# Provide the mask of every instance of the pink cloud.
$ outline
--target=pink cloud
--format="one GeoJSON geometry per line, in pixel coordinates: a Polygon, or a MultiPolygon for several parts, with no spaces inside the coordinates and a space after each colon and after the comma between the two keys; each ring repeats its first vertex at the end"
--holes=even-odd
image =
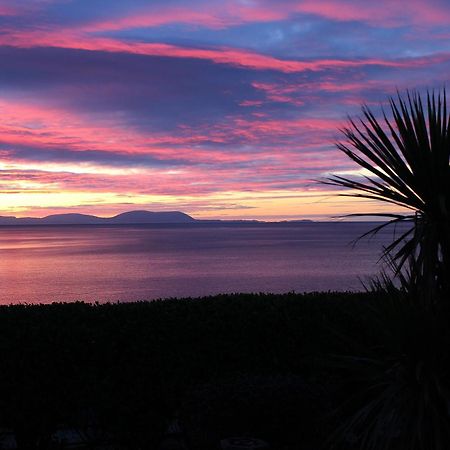
{"type": "Polygon", "coordinates": [[[8,5],[0,4],[0,16],[13,16],[18,14],[19,12],[19,10],[13,6],[12,5],[8,5]]]}
{"type": "MultiPolygon", "coordinates": [[[[102,195],[112,193],[132,198],[148,195],[173,196],[201,196],[206,194],[232,191],[305,190],[308,180],[330,170],[346,170],[350,164],[332,148],[341,121],[331,117],[320,117],[331,97],[334,103],[327,114],[336,115],[342,104],[359,105],[368,89],[392,90],[394,82],[402,83],[403,71],[384,71],[380,80],[369,79],[375,71],[363,70],[368,66],[402,69],[427,68],[450,60],[450,52],[424,57],[394,60],[375,58],[346,60],[337,58],[312,60],[283,59],[249,50],[228,47],[200,48],[155,43],[133,42],[99,36],[96,32],[177,23],[218,29],[244,23],[280,20],[299,14],[312,14],[335,20],[355,20],[386,25],[410,23],[425,25],[448,23],[449,13],[435,2],[427,3],[416,0],[409,2],[411,10],[405,11],[405,3],[400,1],[388,7],[386,0],[382,0],[376,5],[344,0],[306,0],[294,2],[263,3],[225,2],[207,5],[201,9],[160,7],[156,13],[146,11],[120,19],[93,23],[77,28],[52,29],[50,25],[33,31],[2,30],[0,44],[24,48],[49,47],[83,50],[93,52],[112,52],[176,58],[188,58],[256,70],[281,72],[276,74],[253,74],[267,82],[253,82],[253,88],[258,90],[258,99],[254,98],[255,91],[251,89],[252,98],[241,100],[238,116],[228,116],[218,123],[216,118],[206,125],[193,127],[181,125],[170,132],[133,129],[113,117],[85,114],[38,103],[30,90],[29,100],[0,100],[0,162],[2,169],[0,191],[10,193],[85,192],[102,195]],[[131,158],[121,160],[120,167],[114,166],[114,156],[144,156],[150,157],[141,166],[131,158]],[[307,117],[308,111],[303,105],[316,99],[323,104],[307,117]],[[265,101],[290,104],[301,108],[278,105],[265,109],[265,101]],[[313,75],[308,74],[285,77],[281,74],[300,74],[311,71],[323,73],[313,75]],[[69,159],[58,158],[57,151],[69,153],[69,159]],[[96,160],[89,161],[89,152],[96,152],[96,160]],[[275,117],[281,111],[289,119],[275,117]],[[340,95],[320,95],[321,91],[340,95]],[[152,159],[165,163],[152,165],[152,159]]],[[[76,88],[60,87],[59,95],[72,99],[76,88]]],[[[408,72],[407,82],[417,81],[425,71],[408,72]]],[[[0,6],[0,14],[17,14],[12,8],[0,6]]],[[[9,95],[17,95],[13,89],[9,95]]]]}
{"type": "Polygon", "coordinates": [[[148,27],[154,27],[169,24],[180,23],[195,26],[201,26],[214,29],[220,29],[248,22],[263,22],[280,20],[286,17],[286,13],[275,7],[271,8],[266,8],[257,4],[247,5],[237,2],[223,1],[225,2],[197,6],[193,3],[189,8],[181,7],[166,7],[160,4],[156,9],[155,7],[147,8],[124,17],[111,20],[97,21],[83,26],[82,30],[88,32],[96,32],[109,31],[133,28],[148,27]]]}
{"type": "Polygon", "coordinates": [[[292,5],[294,10],[301,13],[308,13],[334,20],[343,21],[363,21],[379,25],[392,26],[411,24],[422,26],[427,25],[447,25],[450,20],[450,10],[447,3],[425,0],[397,0],[393,2],[389,0],[381,0],[377,2],[363,2],[352,0],[303,0],[292,5]]]}
{"type": "MultiPolygon", "coordinates": [[[[151,131],[144,133],[128,129],[119,122],[104,119],[100,121],[68,111],[37,105],[24,104],[17,101],[11,102],[2,100],[0,104],[0,112],[2,116],[2,124],[0,128],[0,159],[11,162],[15,161],[14,153],[4,149],[19,146],[53,151],[66,150],[74,152],[96,151],[106,153],[103,165],[108,166],[108,154],[127,155],[146,155],[166,161],[182,159],[190,164],[204,163],[213,164],[229,164],[250,161],[256,155],[230,151],[227,147],[217,148],[212,151],[208,146],[212,144],[228,145],[238,143],[244,144],[260,143],[264,140],[267,144],[288,139],[300,138],[302,133],[311,132],[310,139],[318,139],[317,134],[337,128],[338,121],[322,119],[279,120],[232,118],[214,126],[192,128],[180,125],[177,133],[163,134],[151,131]]],[[[270,156],[271,149],[263,146],[259,154],[266,152],[270,156]]],[[[302,138],[305,144],[309,139],[302,138]]]]}
{"type": "MultiPolygon", "coordinates": [[[[359,81],[343,81],[339,79],[334,80],[307,82],[307,83],[300,81],[296,83],[269,83],[255,82],[251,85],[256,89],[264,92],[268,101],[275,102],[287,103],[299,106],[304,105],[306,101],[312,101],[312,97],[318,98],[320,92],[343,93],[347,93],[353,97],[359,92],[366,91],[369,89],[383,89],[387,92],[392,89],[392,83],[383,82],[379,82],[371,80],[359,81]]],[[[344,98],[339,101],[345,103],[349,99],[344,98]]],[[[365,103],[363,99],[360,99],[359,104],[365,103]]]]}
{"type": "Polygon", "coordinates": [[[378,25],[393,26],[412,24],[421,26],[446,25],[450,19],[450,11],[447,4],[438,1],[422,0],[398,0],[394,2],[387,0],[381,0],[377,3],[352,0],[308,0],[269,2],[259,0],[251,3],[246,3],[230,0],[226,0],[218,3],[192,4],[189,8],[158,5],[158,7],[148,7],[123,17],[93,22],[86,25],[81,29],[90,32],[99,32],[144,27],[154,27],[169,24],[179,23],[194,26],[200,26],[215,29],[227,28],[245,23],[257,23],[290,19],[299,14],[311,14],[337,21],[362,21],[378,25]]]}
{"type": "MultiPolygon", "coordinates": [[[[360,106],[363,104],[370,104],[371,100],[368,97],[368,92],[373,91],[381,93],[385,97],[389,95],[395,95],[397,89],[402,90],[411,86],[411,79],[402,77],[401,71],[396,78],[386,79],[371,79],[358,74],[354,80],[332,75],[323,76],[316,80],[305,82],[301,80],[294,83],[290,82],[253,82],[252,86],[265,94],[267,101],[287,103],[300,106],[307,103],[324,104],[328,103],[332,109],[336,104],[345,105],[360,106]],[[339,94],[339,96],[332,95],[328,98],[321,96],[324,92],[332,94],[339,94]]],[[[445,83],[445,78],[439,82],[445,83]]],[[[435,59],[440,61],[440,56],[435,59]]],[[[432,58],[429,59],[431,65],[432,58]]],[[[375,102],[378,106],[379,101],[375,102]]]]}
{"type": "MultiPolygon", "coordinates": [[[[284,177],[292,177],[298,186],[300,173],[316,173],[329,168],[330,162],[326,152],[316,152],[322,146],[332,146],[329,137],[341,123],[333,119],[315,118],[288,120],[236,118],[229,118],[224,123],[204,128],[180,127],[178,134],[167,136],[154,134],[150,131],[146,134],[128,130],[115,123],[96,122],[88,118],[67,111],[2,100],[0,106],[3,122],[1,130],[0,161],[3,166],[0,188],[3,192],[59,192],[70,191],[98,193],[116,192],[125,195],[200,195],[205,193],[238,190],[265,190],[287,182],[284,177]],[[10,149],[17,145],[35,147],[37,152],[41,149],[49,149],[56,152],[62,149],[79,152],[89,149],[108,153],[139,155],[144,154],[169,160],[185,159],[186,164],[176,165],[171,169],[143,167],[134,173],[125,165],[113,173],[108,169],[108,158],[103,162],[65,162],[57,158],[46,161],[15,157],[14,152],[5,149],[5,143],[10,149]],[[238,151],[232,150],[236,143],[247,146],[254,145],[254,150],[238,151]],[[234,145],[211,149],[208,142],[234,145]],[[79,172],[71,172],[71,165],[79,172]]],[[[333,159],[333,167],[337,167],[338,162],[333,159]]]]}
{"type": "Polygon", "coordinates": [[[246,100],[239,103],[240,106],[249,107],[256,106],[260,106],[264,103],[262,101],[258,100],[246,100]]]}
{"type": "MultiPolygon", "coordinates": [[[[319,173],[330,169],[329,155],[312,152],[280,152],[259,155],[255,161],[255,154],[248,157],[250,165],[239,167],[215,165],[210,167],[208,171],[194,166],[185,169],[179,173],[171,173],[170,171],[150,170],[138,174],[129,174],[124,170],[122,174],[103,174],[60,172],[49,172],[45,163],[37,163],[33,169],[5,169],[0,184],[1,191],[18,192],[74,192],[109,193],[113,192],[120,196],[157,195],[167,196],[180,195],[194,196],[227,191],[263,191],[287,183],[292,183],[298,186],[307,184],[319,173]],[[22,183],[31,182],[30,186],[22,183]]],[[[348,162],[338,157],[333,163],[334,170],[348,169],[348,162]]]]}
{"type": "MultiPolygon", "coordinates": [[[[296,152],[300,145],[304,151],[318,145],[332,148],[336,131],[339,127],[343,125],[344,121],[331,118],[323,118],[275,119],[257,116],[247,117],[228,117],[221,123],[200,128],[191,129],[186,127],[183,132],[187,135],[191,135],[193,139],[205,137],[207,141],[230,146],[251,146],[255,149],[253,153],[243,153],[243,161],[256,156],[270,157],[283,149],[283,153],[296,152]]],[[[225,154],[228,159],[232,154],[234,159],[236,153],[229,151],[225,154]]]]}
{"type": "Polygon", "coordinates": [[[275,57],[254,52],[225,47],[210,49],[191,48],[159,43],[126,42],[116,39],[87,37],[82,35],[64,32],[38,32],[6,33],[0,37],[0,45],[9,45],[22,48],[29,48],[42,46],[75,49],[93,51],[118,52],[152,56],[163,56],[177,58],[187,58],[207,60],[220,64],[225,64],[244,67],[256,70],[273,70],[288,73],[297,73],[307,71],[320,71],[328,69],[341,69],[372,66],[378,66],[398,68],[408,68],[434,64],[450,60],[450,54],[443,54],[424,57],[399,60],[389,60],[373,58],[353,60],[333,59],[323,59],[308,61],[279,59],[275,57]]]}

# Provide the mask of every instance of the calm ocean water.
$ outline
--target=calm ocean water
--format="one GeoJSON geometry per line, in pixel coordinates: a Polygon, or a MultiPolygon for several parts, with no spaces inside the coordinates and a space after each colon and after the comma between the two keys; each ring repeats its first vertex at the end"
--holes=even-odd
{"type": "Polygon", "coordinates": [[[6,227],[0,228],[0,303],[71,301],[120,301],[147,300],[164,297],[197,296],[234,292],[274,292],[332,290],[362,290],[360,279],[378,273],[380,268],[377,263],[382,246],[392,239],[392,230],[370,240],[365,239],[354,246],[350,242],[372,225],[353,223],[300,223],[298,224],[211,226],[126,226],[6,227]]]}

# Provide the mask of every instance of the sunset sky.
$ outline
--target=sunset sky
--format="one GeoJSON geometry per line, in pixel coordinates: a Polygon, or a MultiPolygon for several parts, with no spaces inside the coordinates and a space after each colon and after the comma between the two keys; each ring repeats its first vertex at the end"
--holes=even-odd
{"type": "Polygon", "coordinates": [[[180,210],[199,218],[248,218],[265,219],[324,218],[356,211],[385,210],[375,205],[357,204],[312,181],[333,173],[351,173],[357,168],[333,147],[348,114],[357,115],[363,102],[377,109],[386,96],[407,88],[439,88],[447,83],[450,71],[450,2],[446,0],[379,0],[375,2],[355,0],[183,0],[0,0],[0,215],[37,216],[65,212],[80,212],[107,216],[134,209],[180,210]]]}

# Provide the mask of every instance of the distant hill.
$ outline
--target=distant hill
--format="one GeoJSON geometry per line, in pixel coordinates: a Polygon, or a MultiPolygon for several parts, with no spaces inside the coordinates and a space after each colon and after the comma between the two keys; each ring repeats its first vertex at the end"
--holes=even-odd
{"type": "Polygon", "coordinates": [[[194,222],[197,220],[182,212],[175,211],[163,212],[152,212],[143,210],[141,211],[132,211],[123,213],[109,219],[107,220],[111,223],[126,224],[132,223],[136,224],[143,223],[189,223],[194,222]]]}
{"type": "Polygon", "coordinates": [[[187,223],[198,222],[194,218],[182,212],[176,211],[161,212],[141,211],[131,211],[108,218],[103,218],[92,215],[79,214],[73,213],[51,215],[41,218],[18,218],[11,216],[0,216],[0,225],[79,225],[119,224],[161,224],[168,223],[172,224],[179,223],[187,223]]]}
{"type": "MultiPolygon", "coordinates": [[[[42,224],[62,224],[60,225],[69,224],[92,224],[103,223],[109,219],[100,218],[96,216],[90,215],[71,213],[63,214],[52,215],[37,219],[35,223],[42,224]]],[[[20,220],[29,220],[27,219],[17,219],[20,220]]]]}
{"type": "Polygon", "coordinates": [[[269,222],[249,219],[235,220],[227,220],[195,219],[187,214],[179,211],[175,211],[155,212],[143,210],[136,210],[119,214],[115,216],[106,218],[91,215],[74,213],[58,214],[51,215],[41,218],[23,217],[25,218],[17,218],[13,216],[0,216],[0,226],[31,225],[108,225],[145,224],[186,224],[191,223],[214,226],[252,225],[253,224],[269,225],[274,223],[285,224],[307,223],[312,221],[307,219],[276,222],[269,222]]]}

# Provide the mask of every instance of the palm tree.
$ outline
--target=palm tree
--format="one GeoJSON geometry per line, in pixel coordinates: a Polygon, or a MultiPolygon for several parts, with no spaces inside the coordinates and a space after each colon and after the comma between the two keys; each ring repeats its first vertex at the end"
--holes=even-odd
{"type": "Polygon", "coordinates": [[[446,298],[450,293],[450,115],[447,109],[446,89],[437,93],[428,91],[425,99],[416,91],[389,98],[390,117],[383,109],[379,119],[366,105],[362,109],[362,116],[357,120],[350,119],[350,124],[341,130],[347,141],[337,143],[337,147],[369,174],[352,178],[334,175],[328,178],[325,183],[353,190],[342,195],[377,200],[394,205],[407,213],[370,214],[374,216],[383,216],[390,220],[372,229],[369,233],[376,233],[389,224],[410,223],[410,227],[395,238],[383,253],[395,264],[397,276],[406,268],[417,291],[428,299],[446,298]]]}
{"type": "Polygon", "coordinates": [[[389,99],[389,109],[376,116],[366,105],[362,110],[362,117],[353,120],[342,130],[345,140],[336,146],[363,169],[360,176],[331,176],[325,183],[352,190],[342,195],[380,201],[406,212],[375,214],[389,219],[368,233],[376,233],[390,224],[408,224],[385,250],[384,255],[394,267],[394,272],[413,297],[394,290],[369,309],[364,326],[375,339],[369,346],[363,345],[357,354],[336,356],[336,363],[344,372],[344,379],[351,380],[348,400],[338,412],[343,419],[339,434],[356,439],[355,448],[372,449],[444,450],[450,447],[450,415],[448,407],[450,399],[448,346],[450,342],[447,314],[443,314],[441,306],[450,307],[450,286],[450,116],[447,109],[446,91],[436,93],[428,91],[424,97],[414,91],[389,99]],[[401,301],[405,298],[419,300],[412,303],[401,301]]]}

